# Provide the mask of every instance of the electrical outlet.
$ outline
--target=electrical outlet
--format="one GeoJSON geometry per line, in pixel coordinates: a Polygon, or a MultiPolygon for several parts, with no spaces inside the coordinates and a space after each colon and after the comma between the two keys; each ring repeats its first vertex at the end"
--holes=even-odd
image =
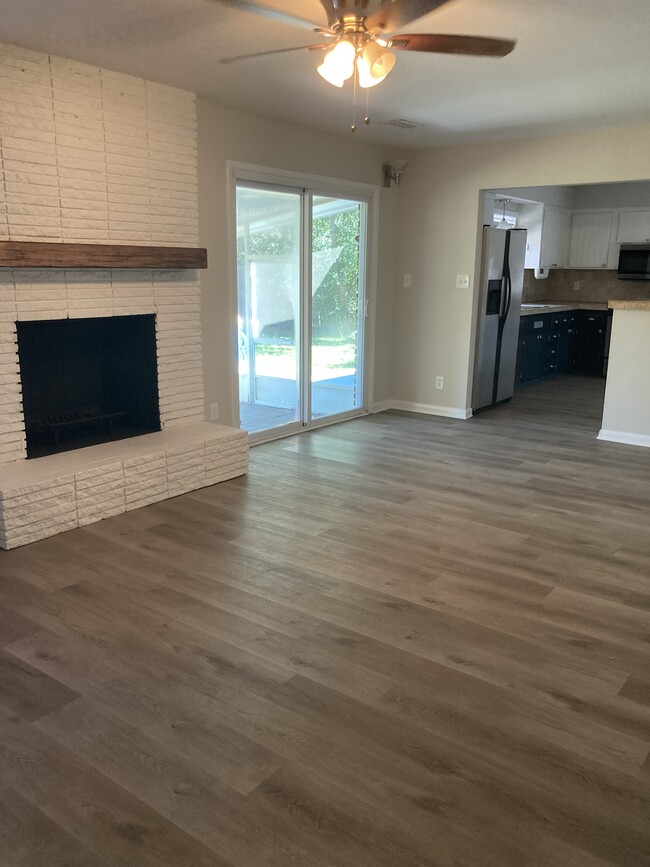
{"type": "Polygon", "coordinates": [[[444,376],[436,376],[435,385],[436,389],[439,390],[443,390],[444,388],[444,376]]]}
{"type": "Polygon", "coordinates": [[[458,274],[456,282],[456,288],[461,289],[468,289],[470,286],[470,274],[458,274]]]}
{"type": "Polygon", "coordinates": [[[403,279],[403,284],[404,288],[411,288],[412,286],[412,277],[411,273],[405,273],[403,279]]]}
{"type": "Polygon", "coordinates": [[[580,281],[575,280],[573,284],[573,290],[577,292],[580,290],[580,281]]]}
{"type": "Polygon", "coordinates": [[[211,403],[210,406],[210,421],[217,421],[219,418],[219,403],[211,403]]]}

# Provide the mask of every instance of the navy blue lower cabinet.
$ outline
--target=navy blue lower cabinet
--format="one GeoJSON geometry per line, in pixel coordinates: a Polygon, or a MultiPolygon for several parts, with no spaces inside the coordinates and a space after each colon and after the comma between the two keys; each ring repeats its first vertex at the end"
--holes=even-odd
{"type": "Polygon", "coordinates": [[[551,314],[549,349],[549,374],[564,373],[570,371],[573,349],[573,338],[575,331],[575,312],[570,312],[556,314],[551,314]]]}
{"type": "Polygon", "coordinates": [[[603,375],[604,371],[608,332],[608,313],[604,311],[579,310],[577,321],[577,330],[572,359],[572,370],[579,373],[603,375]]]}
{"type": "Polygon", "coordinates": [[[558,371],[558,356],[560,340],[560,334],[559,330],[553,328],[553,323],[551,323],[552,330],[550,332],[548,336],[546,373],[549,375],[555,375],[558,371]]]}
{"type": "Polygon", "coordinates": [[[534,380],[569,372],[604,375],[604,370],[609,332],[607,311],[580,310],[554,314],[543,314],[521,317],[516,382],[523,384],[534,380]]]}
{"type": "Polygon", "coordinates": [[[577,315],[576,311],[572,311],[567,313],[561,314],[562,317],[558,350],[558,373],[565,373],[571,370],[573,354],[574,353],[577,315]]]}
{"type": "Polygon", "coordinates": [[[547,313],[542,315],[522,317],[520,329],[520,340],[518,365],[519,373],[518,382],[522,384],[545,376],[547,372],[548,358],[548,349],[550,318],[547,313]]]}
{"type": "Polygon", "coordinates": [[[522,322],[519,332],[520,337],[519,350],[520,357],[518,365],[519,371],[519,383],[528,382],[546,375],[548,362],[548,343],[550,320],[547,313],[540,316],[527,316],[522,318],[522,322]]]}

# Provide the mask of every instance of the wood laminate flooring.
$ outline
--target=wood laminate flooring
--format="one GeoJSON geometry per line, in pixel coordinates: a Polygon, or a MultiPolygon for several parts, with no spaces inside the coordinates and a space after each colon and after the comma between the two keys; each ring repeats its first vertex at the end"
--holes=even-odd
{"type": "Polygon", "coordinates": [[[650,451],[597,441],[603,382],[565,377],[518,392],[512,403],[466,422],[397,413],[382,413],[253,449],[250,475],[0,555],[0,864],[4,867],[178,867],[596,867],[650,864],[650,638],[650,451]]]}

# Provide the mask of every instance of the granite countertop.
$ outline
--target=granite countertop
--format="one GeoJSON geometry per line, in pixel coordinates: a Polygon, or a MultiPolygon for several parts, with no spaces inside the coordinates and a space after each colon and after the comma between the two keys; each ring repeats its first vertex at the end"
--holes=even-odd
{"type": "MultiPolygon", "coordinates": [[[[546,302],[537,302],[529,304],[522,304],[521,312],[521,316],[531,316],[549,313],[554,313],[565,312],[575,310],[598,310],[607,311],[608,307],[608,302],[576,302],[554,301],[548,301],[546,302]]],[[[640,302],[609,302],[609,307],[613,304],[636,304],[640,302]]]]}
{"type": "Polygon", "coordinates": [[[642,310],[646,310],[650,311],[650,300],[611,300],[608,305],[610,309],[642,310]]]}

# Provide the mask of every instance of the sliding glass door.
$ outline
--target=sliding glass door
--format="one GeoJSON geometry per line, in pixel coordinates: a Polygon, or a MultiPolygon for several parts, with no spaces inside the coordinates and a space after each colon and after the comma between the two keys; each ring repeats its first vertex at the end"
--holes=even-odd
{"type": "Polygon", "coordinates": [[[238,335],[240,425],[251,433],[300,422],[302,418],[301,397],[301,314],[302,228],[303,197],[301,193],[283,190],[255,188],[237,185],[237,269],[238,291],[238,335]]]}
{"type": "Polygon", "coordinates": [[[311,387],[310,414],[312,420],[345,413],[362,407],[362,343],[364,318],[363,285],[365,242],[365,203],[322,196],[312,196],[311,295],[311,387]]]}
{"type": "Polygon", "coordinates": [[[363,407],[363,356],[364,342],[367,202],[361,200],[335,197],[307,190],[238,182],[236,190],[238,319],[237,326],[240,426],[257,436],[293,431],[324,421],[358,413],[363,407]]]}

